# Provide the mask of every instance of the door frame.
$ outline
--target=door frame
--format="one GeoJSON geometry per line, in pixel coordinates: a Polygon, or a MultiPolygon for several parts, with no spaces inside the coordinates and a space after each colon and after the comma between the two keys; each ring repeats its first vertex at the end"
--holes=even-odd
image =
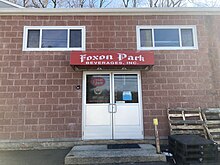
{"type": "MultiPolygon", "coordinates": [[[[142,138],[140,139],[144,139],[144,130],[143,113],[142,96],[142,89],[141,76],[141,72],[139,71],[83,71],[82,86],[82,140],[87,140],[84,135],[85,119],[86,101],[86,75],[89,74],[110,74],[110,77],[113,74],[137,74],[138,78],[138,97],[140,98],[139,102],[140,112],[140,121],[141,127],[140,125],[142,132],[142,138]]],[[[111,83],[110,86],[111,88],[111,83]]]]}

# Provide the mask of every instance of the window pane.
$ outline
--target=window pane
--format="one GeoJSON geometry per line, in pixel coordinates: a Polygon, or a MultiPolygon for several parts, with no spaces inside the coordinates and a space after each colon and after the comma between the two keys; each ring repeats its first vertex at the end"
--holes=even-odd
{"type": "Polygon", "coordinates": [[[102,74],[98,74],[96,75],[87,75],[86,78],[86,103],[110,103],[110,76],[108,74],[104,75],[102,74]]]}
{"type": "Polygon", "coordinates": [[[27,48],[39,48],[39,42],[40,34],[40,30],[28,30],[27,46],[27,48]]]}
{"type": "Polygon", "coordinates": [[[182,44],[183,47],[192,46],[194,46],[193,35],[192,29],[181,29],[182,44]]]}
{"type": "Polygon", "coordinates": [[[67,30],[42,30],[42,48],[67,48],[67,30]]]}
{"type": "Polygon", "coordinates": [[[177,29],[155,29],[154,32],[155,47],[178,47],[180,46],[179,37],[179,30],[177,29]]]}
{"type": "Polygon", "coordinates": [[[82,47],[82,42],[81,44],[82,40],[82,30],[70,30],[70,44],[69,44],[71,48],[82,47]]]}
{"type": "Polygon", "coordinates": [[[153,46],[152,39],[152,30],[150,29],[141,29],[140,32],[140,37],[141,47],[152,47],[153,46]]]}
{"type": "Polygon", "coordinates": [[[115,76],[114,74],[114,78],[115,96],[115,103],[119,102],[130,103],[138,103],[138,84],[137,75],[135,74],[116,74],[115,76]]]}

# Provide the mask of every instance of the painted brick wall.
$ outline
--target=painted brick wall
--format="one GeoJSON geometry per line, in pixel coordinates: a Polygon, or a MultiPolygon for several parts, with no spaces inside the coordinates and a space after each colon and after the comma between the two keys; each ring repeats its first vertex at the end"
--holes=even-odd
{"type": "Polygon", "coordinates": [[[75,72],[69,65],[69,60],[70,52],[22,52],[23,26],[76,26],[81,25],[86,26],[86,50],[136,50],[136,25],[196,25],[198,33],[199,50],[173,51],[155,51],[155,65],[151,71],[142,71],[142,80],[144,119],[145,137],[153,136],[153,129],[152,120],[155,116],[159,118],[159,132],[161,136],[168,136],[168,126],[166,112],[167,107],[214,107],[219,106],[220,77],[219,58],[220,36],[219,34],[220,16],[212,16],[0,16],[0,140],[30,139],[65,138],[81,138],[82,106],[81,104],[82,96],[81,90],[76,90],[74,86],[82,84],[82,72],[75,72]],[[211,26],[210,24],[211,20],[217,24],[211,26]],[[214,30],[211,33],[210,28],[214,30]]]}

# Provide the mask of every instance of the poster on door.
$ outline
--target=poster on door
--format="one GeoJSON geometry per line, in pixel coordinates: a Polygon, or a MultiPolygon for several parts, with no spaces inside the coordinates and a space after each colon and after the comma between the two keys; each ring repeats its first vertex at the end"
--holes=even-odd
{"type": "Polygon", "coordinates": [[[110,89],[109,76],[107,75],[87,75],[87,94],[86,92],[87,98],[87,103],[109,103],[110,99],[110,89]]]}
{"type": "Polygon", "coordinates": [[[123,99],[121,100],[127,101],[131,101],[132,99],[132,92],[130,91],[123,91],[122,95],[123,99]]]}

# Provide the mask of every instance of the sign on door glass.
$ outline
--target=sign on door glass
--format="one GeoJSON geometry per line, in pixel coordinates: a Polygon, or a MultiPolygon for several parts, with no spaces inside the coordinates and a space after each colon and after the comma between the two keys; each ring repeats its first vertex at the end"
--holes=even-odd
{"type": "Polygon", "coordinates": [[[104,75],[105,74],[97,74],[95,75],[87,75],[86,78],[86,103],[110,103],[110,78],[108,74],[104,75]]]}
{"type": "Polygon", "coordinates": [[[135,74],[116,74],[115,76],[114,74],[114,79],[115,97],[115,103],[138,103],[138,82],[137,75],[135,74]]]}

